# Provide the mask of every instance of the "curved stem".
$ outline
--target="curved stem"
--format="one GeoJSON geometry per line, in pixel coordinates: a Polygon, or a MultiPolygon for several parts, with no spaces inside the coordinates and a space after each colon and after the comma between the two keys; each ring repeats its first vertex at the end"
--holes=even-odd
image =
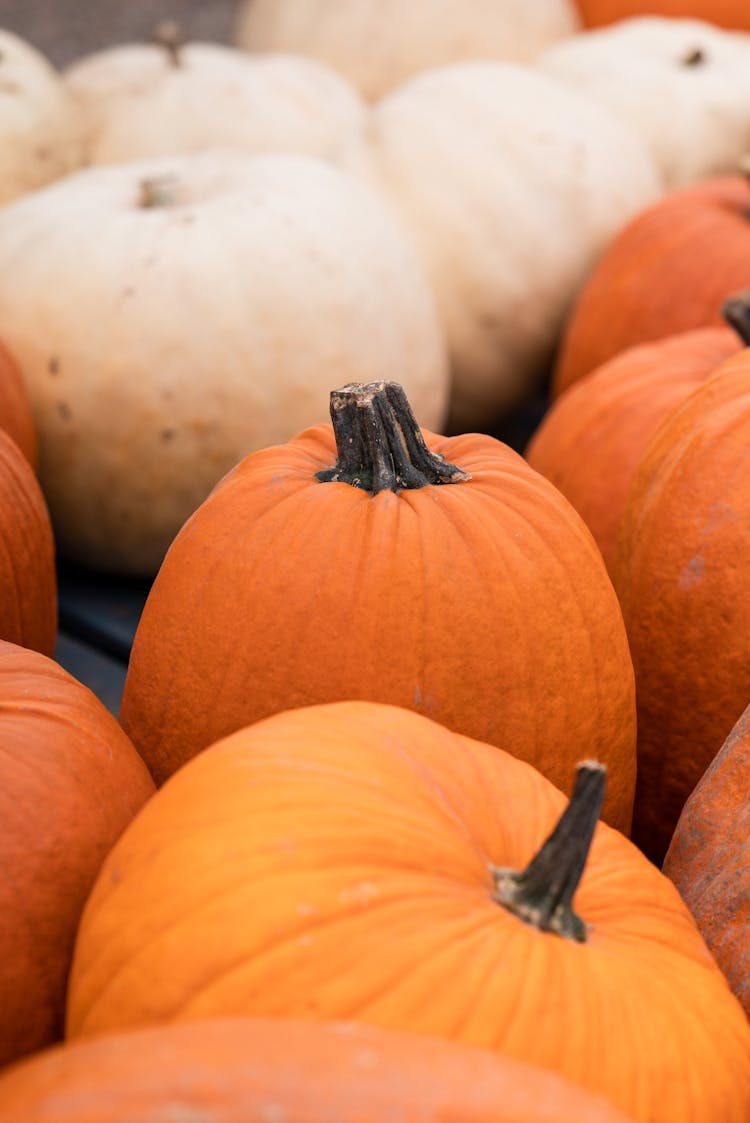
{"type": "Polygon", "coordinates": [[[743,290],[733,294],[725,300],[721,310],[724,318],[727,322],[736,332],[745,346],[750,346],[750,290],[743,290]]]}
{"type": "Polygon", "coordinates": [[[470,478],[468,474],[428,448],[402,387],[396,382],[351,383],[331,393],[330,410],[337,448],[337,462],[333,467],[316,473],[316,478],[322,482],[344,482],[373,494],[386,490],[397,492],[433,485],[459,482],[470,478]]]}
{"type": "Polygon", "coordinates": [[[606,777],[606,767],[597,761],[585,761],[578,765],[575,786],[569,803],[552,833],[526,868],[519,872],[507,869],[492,867],[494,886],[493,898],[521,919],[542,931],[554,933],[579,942],[586,942],[587,930],[584,921],[573,911],[572,900],[582,876],[603,802],[606,777]]]}
{"type": "Polygon", "coordinates": [[[152,34],[152,41],[167,52],[171,64],[175,67],[180,67],[182,63],[181,51],[184,46],[185,41],[182,29],[177,21],[165,19],[157,24],[152,34]]]}

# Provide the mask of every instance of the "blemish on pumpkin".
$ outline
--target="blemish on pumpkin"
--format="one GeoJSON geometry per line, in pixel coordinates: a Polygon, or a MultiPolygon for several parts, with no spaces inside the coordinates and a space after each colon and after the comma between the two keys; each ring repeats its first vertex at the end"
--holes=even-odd
{"type": "Polygon", "coordinates": [[[50,375],[55,376],[60,373],[60,362],[57,356],[51,356],[48,361],[47,367],[50,375]]]}
{"type": "Polygon", "coordinates": [[[72,412],[70,407],[67,402],[61,402],[63,401],[57,403],[57,411],[59,415],[63,420],[67,421],[72,418],[72,412]]]}
{"type": "Polygon", "coordinates": [[[41,162],[45,162],[49,160],[52,154],[50,147],[45,145],[40,145],[35,148],[35,158],[41,162]]]}
{"type": "Polygon", "coordinates": [[[367,904],[380,896],[380,889],[378,885],[373,882],[366,881],[362,881],[350,888],[342,890],[339,895],[339,899],[341,903],[367,904]]]}
{"type": "Polygon", "coordinates": [[[161,430],[159,435],[161,440],[166,443],[172,440],[176,435],[176,429],[172,428],[166,428],[161,430]]]}
{"type": "Polygon", "coordinates": [[[705,569],[705,561],[702,555],[698,554],[691,558],[678,577],[678,588],[685,589],[691,588],[700,583],[705,569]]]}
{"type": "Polygon", "coordinates": [[[270,1102],[259,1106],[259,1118],[265,1123],[285,1123],[288,1117],[287,1111],[283,1105],[278,1103],[270,1102]]]}
{"type": "Polygon", "coordinates": [[[701,65],[706,62],[706,53],[701,47],[695,47],[685,53],[680,60],[680,65],[688,67],[693,67],[701,65]]]}

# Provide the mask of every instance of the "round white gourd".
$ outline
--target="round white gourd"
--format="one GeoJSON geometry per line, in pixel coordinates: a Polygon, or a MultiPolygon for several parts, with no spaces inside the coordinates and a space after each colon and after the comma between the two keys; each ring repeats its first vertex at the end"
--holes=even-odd
{"type": "Polygon", "coordinates": [[[329,391],[350,381],[394,379],[403,383],[420,421],[430,428],[441,428],[447,394],[447,365],[443,338],[432,297],[414,252],[388,208],[355,178],[317,159],[284,155],[251,156],[233,151],[215,150],[190,156],[87,169],[0,210],[0,334],[21,365],[33,405],[40,441],[40,477],[51,511],[60,553],[83,564],[121,573],[153,575],[173,536],[221,476],[248,452],[283,441],[312,424],[328,420],[329,391]]]}

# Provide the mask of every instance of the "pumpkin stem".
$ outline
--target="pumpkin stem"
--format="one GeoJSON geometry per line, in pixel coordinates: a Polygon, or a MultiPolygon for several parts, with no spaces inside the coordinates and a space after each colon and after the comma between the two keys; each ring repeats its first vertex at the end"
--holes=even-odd
{"type": "Polygon", "coordinates": [[[578,765],[573,794],[557,825],[537,854],[522,872],[491,866],[494,883],[493,898],[518,917],[541,931],[554,933],[579,942],[586,942],[587,930],[585,923],[572,909],[572,900],[582,876],[603,802],[607,767],[596,761],[585,761],[578,765]]]}
{"type": "Polygon", "coordinates": [[[174,194],[175,178],[170,175],[148,177],[140,181],[139,188],[138,206],[143,209],[149,209],[168,206],[174,202],[174,194]]]}
{"type": "Polygon", "coordinates": [[[694,67],[702,65],[707,61],[705,51],[700,47],[694,47],[686,52],[680,59],[680,65],[688,67],[694,67]]]}
{"type": "Polygon", "coordinates": [[[743,290],[728,297],[722,306],[722,315],[727,322],[736,332],[745,346],[750,346],[750,290],[743,290]]]}
{"type": "Polygon", "coordinates": [[[157,24],[152,34],[152,41],[166,51],[170,62],[174,67],[180,67],[182,63],[181,51],[185,43],[185,39],[180,25],[176,20],[164,19],[157,24]]]}
{"type": "Polygon", "coordinates": [[[333,467],[316,473],[316,478],[322,482],[343,482],[374,494],[386,490],[397,492],[433,485],[459,482],[470,478],[468,474],[427,447],[403,388],[396,382],[377,381],[366,383],[352,383],[331,392],[330,411],[337,448],[337,462],[333,467]]]}

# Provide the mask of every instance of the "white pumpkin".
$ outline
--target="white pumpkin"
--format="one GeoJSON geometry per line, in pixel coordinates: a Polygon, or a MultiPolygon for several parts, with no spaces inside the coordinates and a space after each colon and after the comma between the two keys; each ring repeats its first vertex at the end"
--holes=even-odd
{"type": "Polygon", "coordinates": [[[253,51],[289,51],[316,56],[341,72],[370,99],[379,98],[416,72],[462,60],[487,58],[528,61],[552,43],[575,32],[581,25],[574,0],[324,0],[244,0],[238,11],[236,40],[240,46],[253,51]]]}
{"type": "Polygon", "coordinates": [[[356,141],[362,128],[365,110],[358,93],[336,72],[315,60],[283,54],[254,57],[231,47],[209,43],[165,43],[128,44],[112,47],[78,60],[64,73],[65,84],[80,108],[86,131],[86,159],[92,163],[115,163],[147,157],[192,152],[211,147],[237,147],[251,152],[284,151],[315,155],[335,160],[339,150],[356,141]]]}
{"type": "Polygon", "coordinates": [[[645,17],[623,21],[602,29],[583,32],[544,52],[536,62],[542,70],[611,110],[644,140],[660,169],[666,189],[672,189],[710,175],[736,171],[740,158],[750,150],[750,33],[723,30],[703,21],[671,18],[645,17]]]}
{"type": "Polygon", "coordinates": [[[0,30],[0,204],[4,203],[48,183],[78,167],[82,160],[78,116],[75,108],[59,74],[43,54],[20,37],[6,30],[0,30]]]}
{"type": "Polygon", "coordinates": [[[315,158],[215,150],[195,155],[88,169],[0,210],[0,334],[23,368],[37,422],[40,442],[40,477],[51,511],[60,553],[84,564],[122,573],[153,575],[177,530],[228,469],[250,451],[283,441],[312,424],[328,420],[329,391],[353,380],[395,379],[403,383],[419,418],[428,428],[441,428],[447,395],[447,360],[433,299],[412,249],[388,208],[355,178],[315,158]]]}
{"type": "Polygon", "coordinates": [[[369,129],[371,166],[360,169],[394,204],[415,241],[436,294],[451,353],[453,383],[449,430],[491,429],[499,417],[532,392],[551,356],[567,312],[583,280],[608,241],[633,213],[657,197],[661,189],[658,171],[639,139],[609,113],[532,67],[506,63],[475,62],[433,70],[411,80],[373,108],[369,129]]]}

